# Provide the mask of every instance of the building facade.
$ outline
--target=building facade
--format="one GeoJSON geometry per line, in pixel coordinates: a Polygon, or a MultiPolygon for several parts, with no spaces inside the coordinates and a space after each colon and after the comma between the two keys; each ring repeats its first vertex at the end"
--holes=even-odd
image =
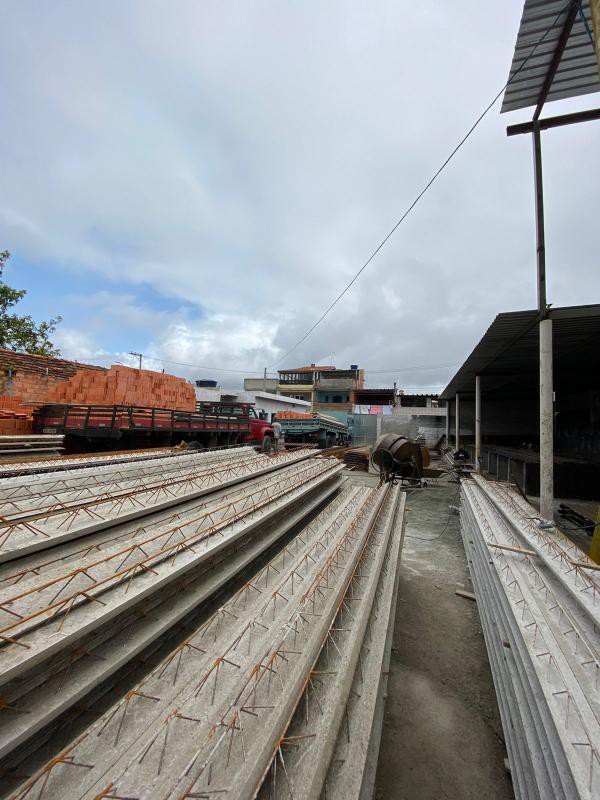
{"type": "Polygon", "coordinates": [[[279,371],[279,379],[277,387],[277,392],[282,395],[306,401],[312,403],[313,410],[336,415],[345,415],[352,411],[355,391],[364,387],[364,371],[354,364],[347,370],[338,369],[333,366],[323,366],[312,364],[304,367],[279,371]]]}

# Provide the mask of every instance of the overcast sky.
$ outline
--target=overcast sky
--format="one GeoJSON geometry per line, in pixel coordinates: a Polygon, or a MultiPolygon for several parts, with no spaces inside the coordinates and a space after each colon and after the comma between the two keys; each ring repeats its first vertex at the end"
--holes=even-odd
{"type": "MultiPolygon", "coordinates": [[[[535,307],[535,246],[530,137],[506,138],[506,124],[529,119],[530,110],[500,116],[498,103],[448,169],[323,324],[284,363],[278,363],[349,280],[508,77],[523,0],[490,3],[433,1],[237,2],[194,0],[4,0],[0,7],[0,69],[2,120],[0,124],[0,246],[13,254],[5,280],[29,291],[22,308],[40,319],[60,314],[64,317],[56,338],[64,356],[106,365],[131,349],[157,358],[199,365],[201,369],[148,360],[146,366],[191,377],[213,377],[232,387],[247,373],[314,362],[364,366],[369,386],[443,387],[498,312],[535,307]]],[[[598,191],[600,156],[597,122],[544,133],[547,234],[548,301],[556,305],[600,302],[598,191]]],[[[598,98],[548,104],[546,113],[593,107],[598,98]]]]}

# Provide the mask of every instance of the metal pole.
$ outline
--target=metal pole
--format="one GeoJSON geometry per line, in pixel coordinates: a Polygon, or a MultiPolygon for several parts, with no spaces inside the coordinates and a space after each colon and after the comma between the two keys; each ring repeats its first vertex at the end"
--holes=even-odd
{"type": "Polygon", "coordinates": [[[553,470],[554,464],[553,441],[553,367],[552,320],[548,318],[546,292],[544,215],[541,142],[539,125],[535,124],[532,135],[534,154],[537,271],[538,281],[538,308],[540,315],[539,332],[540,398],[540,514],[542,518],[552,520],[554,516],[553,497],[553,470]]]}
{"type": "Polygon", "coordinates": [[[459,401],[459,393],[455,393],[455,450],[458,450],[460,447],[460,424],[459,401]]]}
{"type": "Polygon", "coordinates": [[[552,319],[542,319],[539,326],[540,334],[540,514],[543,519],[552,520],[554,516],[553,495],[553,378],[552,319]]]}
{"type": "Polygon", "coordinates": [[[481,472],[481,379],[478,374],[475,378],[475,464],[477,472],[481,472]]]}
{"type": "Polygon", "coordinates": [[[542,160],[540,130],[537,124],[533,128],[534,166],[535,195],[536,235],[537,269],[538,309],[545,316],[547,307],[546,296],[545,250],[544,210],[543,199],[542,160]]]}

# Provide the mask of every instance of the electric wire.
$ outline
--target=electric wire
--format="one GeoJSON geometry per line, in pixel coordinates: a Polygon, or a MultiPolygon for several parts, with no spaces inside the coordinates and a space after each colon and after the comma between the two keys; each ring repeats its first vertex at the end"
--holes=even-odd
{"type": "Polygon", "coordinates": [[[567,4],[558,12],[552,24],[535,44],[519,66],[476,119],[472,125],[411,203],[391,229],[348,283],[317,320],[299,340],[277,361],[270,368],[277,366],[296,350],[312,333],[349,290],[411,212],[470,137],[507,88],[514,80],[557,24],[562,15],[571,4],[572,0],[568,0],[567,4]]]}

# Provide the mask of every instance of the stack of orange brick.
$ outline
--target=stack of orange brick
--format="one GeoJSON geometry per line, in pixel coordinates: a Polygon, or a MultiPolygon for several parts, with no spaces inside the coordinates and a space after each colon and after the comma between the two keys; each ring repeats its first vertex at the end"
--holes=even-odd
{"type": "Polygon", "coordinates": [[[22,398],[19,396],[8,396],[2,395],[0,398],[0,435],[27,435],[32,433],[32,419],[31,408],[22,405],[22,398]]]}
{"type": "Polygon", "coordinates": [[[276,411],[276,418],[280,420],[285,419],[313,419],[314,415],[311,413],[300,412],[290,411],[276,411]]]}
{"type": "Polygon", "coordinates": [[[195,411],[196,403],[195,392],[193,386],[181,378],[167,374],[121,366],[111,366],[109,370],[80,369],[74,376],[51,387],[46,398],[47,403],[140,406],[189,411],[195,411]]]}

